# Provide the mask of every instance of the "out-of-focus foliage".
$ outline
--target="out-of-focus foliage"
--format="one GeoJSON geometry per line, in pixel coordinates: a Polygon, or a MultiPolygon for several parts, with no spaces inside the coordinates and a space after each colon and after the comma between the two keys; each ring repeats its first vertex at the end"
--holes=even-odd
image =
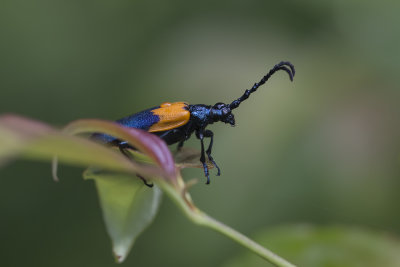
{"type": "MultiPolygon", "coordinates": [[[[222,177],[211,176],[211,186],[200,183],[191,189],[192,195],[199,207],[218,219],[247,234],[293,222],[356,225],[391,233],[397,237],[400,233],[400,215],[398,211],[400,178],[400,114],[398,76],[400,58],[399,3],[395,1],[224,1],[95,1],[17,1],[5,0],[0,3],[0,113],[9,112],[18,113],[60,126],[74,119],[89,117],[115,119],[167,101],[213,104],[217,102],[229,102],[238,97],[280,60],[290,60],[296,67],[295,83],[289,83],[286,76],[278,74],[235,111],[237,126],[211,125],[215,135],[214,157],[222,169],[222,177]]],[[[103,224],[94,186],[89,182],[82,182],[80,169],[61,167],[63,182],[57,185],[52,182],[48,164],[35,164],[19,161],[0,171],[0,206],[1,266],[114,266],[109,242],[103,224]]],[[[210,231],[192,226],[168,200],[161,207],[157,220],[136,243],[134,249],[125,262],[128,266],[218,266],[238,253],[241,248],[225,238],[210,231]]],[[[184,171],[184,177],[205,179],[200,169],[184,171]]],[[[198,148],[199,144],[195,139],[186,145],[198,148]]]]}
{"type": "MultiPolygon", "coordinates": [[[[315,227],[308,225],[286,225],[266,230],[267,231],[257,234],[257,241],[261,244],[274,250],[278,253],[285,255],[293,262],[300,266],[318,267],[323,266],[341,267],[398,266],[400,262],[400,244],[399,240],[393,239],[389,234],[376,232],[365,229],[360,229],[353,227],[334,226],[326,227],[315,227]]],[[[234,267],[249,266],[255,267],[260,266],[269,266],[263,260],[249,253],[243,253],[243,255],[236,257],[224,266],[234,267]]]]}

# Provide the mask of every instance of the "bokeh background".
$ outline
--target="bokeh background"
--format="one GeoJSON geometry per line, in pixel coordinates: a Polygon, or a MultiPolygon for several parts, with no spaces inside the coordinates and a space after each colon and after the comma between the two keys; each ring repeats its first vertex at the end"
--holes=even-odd
{"type": "MultiPolygon", "coordinates": [[[[159,0],[103,1],[2,0],[0,4],[0,113],[17,113],[60,126],[79,118],[115,119],[167,101],[186,101],[193,104],[203,103],[230,102],[257,81],[275,64],[282,60],[289,60],[297,67],[295,81],[291,84],[284,73],[278,73],[235,111],[237,127],[217,124],[210,127],[215,133],[214,157],[222,169],[222,177],[216,177],[213,169],[211,186],[205,186],[201,169],[187,170],[184,174],[187,179],[200,178],[200,183],[192,189],[193,197],[198,206],[213,216],[244,233],[254,236],[261,231],[288,224],[305,223],[318,226],[343,225],[388,233],[395,238],[400,235],[399,191],[400,185],[400,91],[398,79],[400,68],[400,5],[398,1],[290,1],[163,1],[159,0]]],[[[61,183],[52,183],[49,164],[18,160],[0,171],[0,266],[115,266],[93,183],[81,179],[82,169],[66,166],[60,169],[61,183]]],[[[220,266],[243,251],[240,246],[214,232],[192,225],[169,200],[165,199],[155,221],[138,240],[123,266],[220,266]]],[[[190,140],[188,146],[199,147],[198,140],[190,140]]]]}

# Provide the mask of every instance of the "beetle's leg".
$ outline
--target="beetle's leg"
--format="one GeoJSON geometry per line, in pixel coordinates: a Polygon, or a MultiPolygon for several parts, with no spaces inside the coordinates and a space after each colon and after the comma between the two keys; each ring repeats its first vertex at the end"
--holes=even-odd
{"type": "Polygon", "coordinates": [[[146,179],[143,177],[137,174],[135,175],[140,178],[146,186],[150,187],[151,188],[155,185],[152,183],[148,183],[146,179]]]}
{"type": "Polygon", "coordinates": [[[204,133],[204,137],[208,137],[210,138],[210,142],[207,151],[206,149],[206,153],[208,157],[208,158],[217,169],[217,176],[220,176],[221,172],[220,169],[216,163],[211,155],[212,148],[213,144],[213,137],[214,135],[212,131],[210,130],[205,130],[204,133]]]}
{"type": "Polygon", "coordinates": [[[118,147],[121,153],[126,157],[131,160],[134,158],[127,152],[127,151],[125,146],[123,145],[119,145],[118,147]]]}
{"type": "Polygon", "coordinates": [[[184,144],[185,140],[183,140],[179,142],[177,147],[177,151],[180,151],[182,148],[184,144]]]}
{"type": "MultiPolygon", "coordinates": [[[[134,158],[128,153],[126,149],[127,147],[122,144],[123,145],[119,145],[118,147],[121,153],[126,157],[131,160],[134,158]]],[[[137,174],[137,178],[138,177],[143,181],[145,185],[151,188],[152,186],[153,188],[153,184],[152,183],[148,183],[146,179],[143,177],[137,174]]]]}
{"type": "Polygon", "coordinates": [[[180,151],[183,146],[185,141],[189,139],[191,135],[191,133],[189,133],[187,129],[186,129],[184,133],[184,139],[180,141],[178,145],[177,150],[180,151]]]}
{"type": "Polygon", "coordinates": [[[158,135],[158,137],[164,140],[165,136],[167,136],[170,132],[171,131],[166,131],[160,135],[158,135]]]}
{"type": "Polygon", "coordinates": [[[197,137],[200,139],[201,145],[201,155],[200,160],[203,166],[204,171],[206,178],[207,176],[207,180],[206,184],[209,184],[210,182],[208,167],[207,166],[205,157],[204,140],[203,142],[204,138],[203,131],[201,130],[198,132],[196,132],[197,137]]]}

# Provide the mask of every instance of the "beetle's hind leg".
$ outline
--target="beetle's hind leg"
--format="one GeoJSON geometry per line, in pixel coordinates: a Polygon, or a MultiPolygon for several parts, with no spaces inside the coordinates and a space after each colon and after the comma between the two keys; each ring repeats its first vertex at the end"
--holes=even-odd
{"type": "MultiPolygon", "coordinates": [[[[131,160],[133,159],[132,155],[128,153],[126,149],[131,146],[128,146],[124,144],[119,144],[118,147],[121,153],[126,157],[131,160]]],[[[154,186],[153,183],[148,183],[146,179],[143,177],[137,174],[137,178],[138,176],[143,182],[146,186],[150,187],[150,188],[154,186]]]]}
{"type": "Polygon", "coordinates": [[[151,188],[155,185],[152,183],[148,183],[146,179],[143,177],[137,174],[136,176],[142,180],[144,184],[150,188],[151,188]]]}
{"type": "Polygon", "coordinates": [[[205,130],[204,133],[204,137],[206,137],[210,138],[210,142],[207,151],[206,149],[206,153],[208,157],[208,158],[217,169],[217,176],[220,176],[221,172],[220,169],[216,163],[211,155],[212,148],[213,144],[213,137],[214,135],[212,131],[210,130],[205,130]]]}
{"type": "Polygon", "coordinates": [[[177,147],[177,151],[180,151],[182,148],[184,144],[185,140],[183,140],[179,142],[177,147]]]}

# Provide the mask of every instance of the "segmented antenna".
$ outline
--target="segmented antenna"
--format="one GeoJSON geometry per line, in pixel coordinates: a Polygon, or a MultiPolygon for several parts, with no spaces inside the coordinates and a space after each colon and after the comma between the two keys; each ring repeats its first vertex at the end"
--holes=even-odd
{"type": "Polygon", "coordinates": [[[247,89],[243,95],[239,98],[233,101],[229,106],[231,110],[237,108],[240,104],[242,102],[245,100],[262,85],[276,72],[280,70],[282,70],[288,73],[290,80],[293,81],[293,77],[295,76],[295,69],[293,65],[289,62],[285,61],[282,61],[274,66],[258,83],[255,83],[251,89],[247,89]]]}

